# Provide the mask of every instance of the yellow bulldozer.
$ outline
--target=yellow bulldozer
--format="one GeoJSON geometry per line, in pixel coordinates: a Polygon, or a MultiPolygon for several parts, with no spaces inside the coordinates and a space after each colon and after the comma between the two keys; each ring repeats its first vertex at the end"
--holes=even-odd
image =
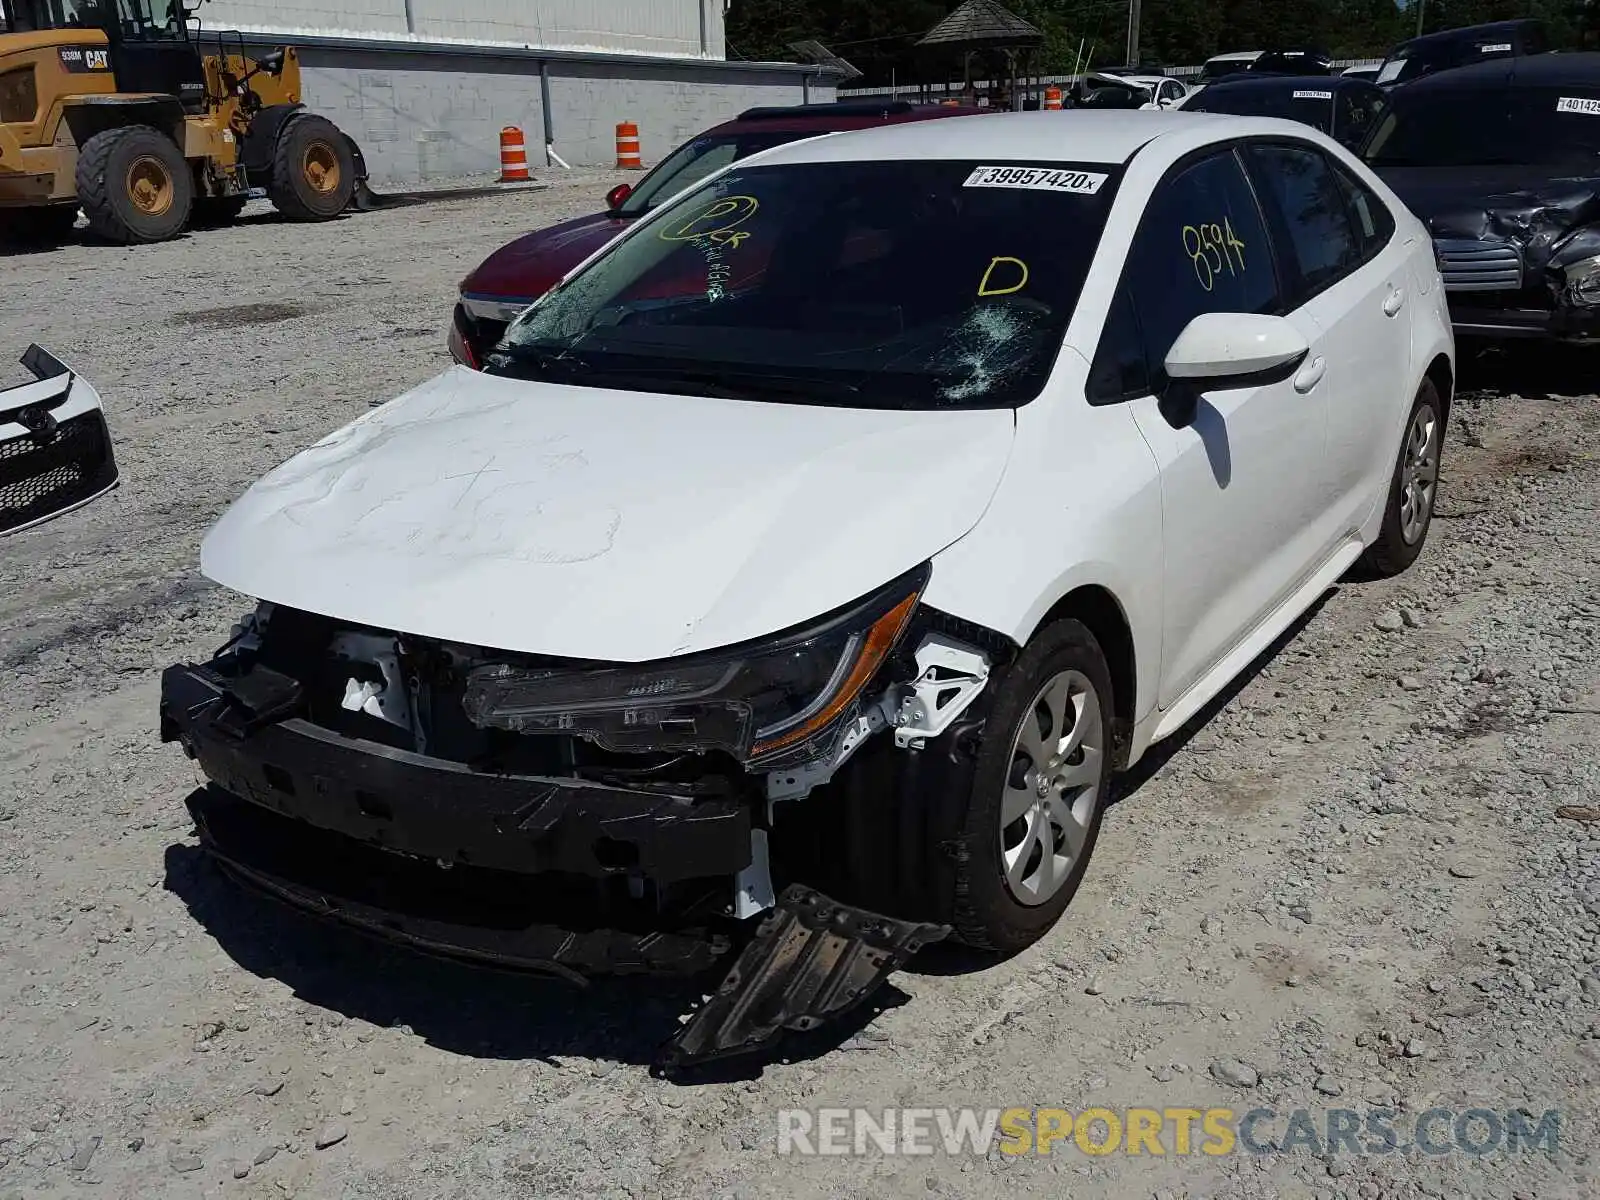
{"type": "Polygon", "coordinates": [[[292,46],[250,59],[241,36],[202,32],[184,0],[0,0],[0,240],[60,239],[72,228],[81,208],[94,235],[122,244],[157,242],[178,236],[186,227],[224,224],[236,218],[252,195],[264,195],[290,220],[328,220],[369,199],[361,151],[331,121],[307,111],[301,103],[299,62],[292,46]]]}

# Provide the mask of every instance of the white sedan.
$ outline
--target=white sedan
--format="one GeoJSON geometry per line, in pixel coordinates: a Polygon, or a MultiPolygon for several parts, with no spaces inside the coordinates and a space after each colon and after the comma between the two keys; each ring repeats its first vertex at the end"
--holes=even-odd
{"type": "Polygon", "coordinates": [[[551,901],[528,918],[566,927],[559,966],[589,973],[766,910],[791,882],[879,914],[947,926],[971,945],[1015,951],[1051,929],[1085,874],[1113,775],[1180,728],[1352,567],[1389,575],[1414,561],[1430,528],[1455,371],[1451,327],[1428,233],[1360,160],[1307,126],[1269,120],[1137,111],[1015,114],[822,137],[746,158],[640,221],[517,319],[482,373],[457,367],[362,417],[263,477],[212,528],[200,552],[205,575],[262,603],[214,661],[170,668],[163,682],[163,734],[192,752],[218,787],[193,804],[208,846],[285,895],[390,933],[489,954],[441,915],[410,909],[372,918],[391,891],[334,903],[371,866],[361,853],[430,876],[430,900],[486,871],[532,911],[545,883],[593,889],[580,910],[551,901]],[[335,866],[302,881],[322,849],[335,866]]]}

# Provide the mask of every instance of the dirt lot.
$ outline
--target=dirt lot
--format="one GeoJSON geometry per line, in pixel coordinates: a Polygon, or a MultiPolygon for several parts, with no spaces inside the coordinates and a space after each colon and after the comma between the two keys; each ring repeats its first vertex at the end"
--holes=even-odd
{"type": "Polygon", "coordinates": [[[443,327],[456,280],[510,233],[592,209],[611,178],[590,172],[542,192],[437,204],[306,228],[260,219],[156,248],[78,247],[0,260],[0,348],[43,340],[102,388],[112,420],[125,486],[90,509],[0,546],[0,1196],[304,1197],[1077,1195],[1082,1196],[1596,1196],[1600,1050],[1600,414],[1594,360],[1533,353],[1473,366],[1455,413],[1434,537],[1416,568],[1395,582],[1342,586],[1236,690],[1125,785],[1076,906],[1046,942],[999,966],[936,954],[895,979],[907,1002],[739,1077],[680,1087],[650,1078],[644,1065],[688,998],[633,984],[591,990],[458,968],[375,946],[238,893],[199,858],[182,805],[197,773],[154,733],[158,669],[211,651],[245,603],[196,575],[200,533],[251,480],[301,446],[444,367],[443,327]],[[789,1105],[1311,1108],[1563,1112],[1556,1153],[1093,1157],[1066,1143],[1049,1156],[789,1158],[776,1155],[776,1111],[789,1105]]]}

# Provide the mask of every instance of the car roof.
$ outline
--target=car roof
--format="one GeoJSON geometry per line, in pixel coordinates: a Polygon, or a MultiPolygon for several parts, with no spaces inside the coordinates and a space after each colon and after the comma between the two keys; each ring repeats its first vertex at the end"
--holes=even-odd
{"type": "Polygon", "coordinates": [[[932,104],[921,105],[903,101],[848,101],[829,104],[760,107],[747,110],[732,119],[704,131],[700,136],[767,131],[777,133],[841,131],[986,113],[992,111],[972,106],[932,104]]]}
{"type": "Polygon", "coordinates": [[[1253,51],[1230,52],[1215,55],[1205,61],[1208,63],[1215,62],[1227,62],[1252,61],[1262,56],[1266,52],[1257,50],[1253,51]]]}
{"type": "Polygon", "coordinates": [[[1376,86],[1363,79],[1338,75],[1246,75],[1231,77],[1210,84],[1206,89],[1207,94],[1226,94],[1240,92],[1313,88],[1320,90],[1357,90],[1366,91],[1376,86]]]}
{"type": "Polygon", "coordinates": [[[761,164],[842,161],[916,160],[1023,161],[1123,165],[1151,141],[1170,133],[1206,129],[1209,141],[1267,131],[1305,133],[1299,124],[1276,119],[1162,110],[1081,110],[999,113],[982,120],[952,122],[933,128],[922,122],[881,127],[784,145],[761,155],[761,164]]]}
{"type": "Polygon", "coordinates": [[[1600,88],[1600,51],[1568,52],[1563,51],[1521,56],[1504,56],[1487,61],[1432,73],[1405,84],[1395,91],[1411,95],[1501,87],[1579,87],[1600,88]]]}
{"type": "Polygon", "coordinates": [[[1438,31],[1410,39],[1399,44],[1391,54],[1400,50],[1439,45],[1460,41],[1475,40],[1484,36],[1515,33],[1527,27],[1542,24],[1537,18],[1521,18],[1438,31]]]}

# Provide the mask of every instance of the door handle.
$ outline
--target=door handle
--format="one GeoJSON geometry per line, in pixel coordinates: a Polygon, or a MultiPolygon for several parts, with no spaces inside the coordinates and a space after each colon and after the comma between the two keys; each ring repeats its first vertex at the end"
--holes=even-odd
{"type": "Polygon", "coordinates": [[[1405,303],[1405,294],[1404,289],[1396,288],[1388,295],[1383,304],[1383,310],[1387,316],[1392,317],[1397,315],[1405,303]]]}
{"type": "Polygon", "coordinates": [[[1316,387],[1326,373],[1326,358],[1319,356],[1307,364],[1293,379],[1293,385],[1296,391],[1303,394],[1308,393],[1316,387]]]}

